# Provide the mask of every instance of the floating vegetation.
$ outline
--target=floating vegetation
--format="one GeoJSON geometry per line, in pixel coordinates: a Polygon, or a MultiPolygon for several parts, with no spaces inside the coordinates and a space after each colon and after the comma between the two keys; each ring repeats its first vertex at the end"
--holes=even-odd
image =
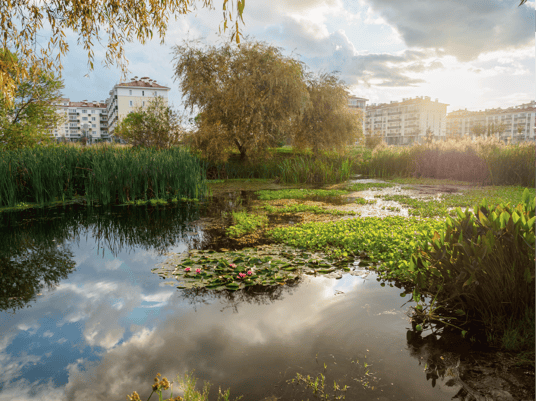
{"type": "Polygon", "coordinates": [[[169,200],[163,199],[157,199],[141,200],[143,199],[132,201],[128,201],[121,205],[132,205],[136,206],[147,205],[149,204],[154,206],[159,205],[167,205],[171,202],[172,203],[176,203],[180,201],[183,202],[199,202],[199,199],[195,198],[193,199],[182,197],[184,198],[174,198],[168,201],[169,200]]]}
{"type": "Polygon", "coordinates": [[[244,235],[249,234],[260,228],[264,226],[268,223],[268,219],[266,215],[249,214],[246,212],[232,212],[233,225],[227,228],[226,233],[230,238],[236,238],[244,235]]]}
{"type": "Polygon", "coordinates": [[[348,192],[344,190],[337,190],[315,189],[286,189],[282,190],[277,190],[273,191],[265,190],[254,192],[258,196],[260,200],[292,199],[301,199],[311,197],[319,197],[336,196],[340,196],[348,194],[348,192]]]}
{"type": "Polygon", "coordinates": [[[380,190],[386,188],[394,187],[396,185],[392,183],[353,183],[345,187],[348,191],[359,192],[367,190],[380,190]]]}
{"type": "Polygon", "coordinates": [[[305,212],[315,214],[345,215],[350,215],[355,216],[360,214],[354,211],[346,210],[341,210],[325,208],[317,205],[299,204],[295,204],[293,205],[289,205],[282,207],[277,207],[270,205],[265,205],[264,208],[266,210],[270,213],[300,213],[305,212]]]}
{"type": "MultiPolygon", "coordinates": [[[[334,278],[341,278],[344,271],[352,272],[347,255],[339,257],[330,257],[323,253],[307,251],[281,245],[272,245],[253,248],[246,248],[240,251],[230,251],[222,252],[194,250],[173,256],[160,267],[151,270],[165,278],[176,278],[179,282],[178,288],[205,288],[215,290],[229,290],[233,291],[252,286],[268,286],[283,285],[287,282],[297,279],[301,273],[314,275],[319,274],[334,278]]],[[[360,265],[368,265],[366,261],[360,265]]]]}
{"type": "Polygon", "coordinates": [[[415,273],[408,270],[411,253],[416,250],[420,240],[431,239],[435,231],[442,232],[445,228],[445,222],[432,219],[405,218],[398,216],[388,216],[383,218],[373,217],[348,219],[335,222],[322,223],[318,222],[289,227],[277,227],[268,231],[267,235],[274,241],[288,245],[313,250],[320,250],[335,257],[342,256],[366,254],[372,262],[379,263],[375,268],[383,278],[396,279],[403,281],[412,281],[415,273]]]}
{"type": "Polygon", "coordinates": [[[357,198],[355,201],[355,203],[363,205],[370,204],[374,204],[378,201],[374,200],[368,200],[364,198],[357,198]]]}

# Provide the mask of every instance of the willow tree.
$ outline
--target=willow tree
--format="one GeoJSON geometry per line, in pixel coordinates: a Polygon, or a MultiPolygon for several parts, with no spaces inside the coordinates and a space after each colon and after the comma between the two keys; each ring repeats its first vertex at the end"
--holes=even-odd
{"type": "MultiPolygon", "coordinates": [[[[55,103],[61,100],[61,91],[64,87],[62,80],[50,72],[40,72],[35,81],[28,79],[22,80],[16,85],[13,101],[9,102],[0,94],[0,149],[14,149],[33,146],[41,142],[51,142],[50,130],[65,122],[65,118],[56,112],[55,103]]],[[[0,50],[0,58],[5,64],[10,66],[7,73],[12,74],[20,62],[16,54],[0,50]]]]}
{"type": "Polygon", "coordinates": [[[304,71],[303,64],[293,58],[282,55],[281,50],[262,42],[249,42],[236,46],[230,43],[219,47],[211,46],[201,49],[191,42],[174,47],[175,80],[179,80],[185,104],[193,112],[195,107],[200,112],[196,119],[197,129],[194,135],[194,145],[206,157],[217,160],[225,160],[233,148],[239,150],[242,160],[263,155],[268,147],[275,146],[287,135],[294,121],[299,120],[301,114],[309,105],[309,96],[303,79],[304,71]]]}
{"type": "Polygon", "coordinates": [[[358,139],[363,137],[362,122],[363,115],[360,111],[354,112],[348,106],[348,97],[345,84],[334,74],[325,73],[320,75],[309,73],[306,78],[306,82],[311,104],[305,111],[302,119],[296,121],[293,131],[293,143],[296,148],[311,148],[315,154],[322,150],[336,150],[340,151],[352,144],[358,139]]]}
{"type": "MultiPolygon", "coordinates": [[[[0,5],[0,48],[16,51],[20,56],[22,63],[17,67],[15,75],[6,73],[7,65],[0,60],[0,93],[9,102],[13,100],[17,84],[22,80],[30,78],[37,82],[40,73],[38,69],[30,70],[29,65],[38,66],[43,70],[60,72],[62,68],[61,58],[69,51],[65,33],[71,31],[78,35],[78,43],[87,52],[89,70],[93,69],[94,54],[93,47],[96,42],[102,43],[103,38],[107,40],[105,62],[106,67],[117,62],[126,78],[128,61],[125,56],[124,45],[136,40],[142,44],[153,37],[153,31],[156,31],[163,44],[170,16],[188,15],[195,8],[198,1],[202,2],[203,7],[212,8],[213,0],[109,0],[101,1],[57,0],[42,1],[26,0],[1,0],[0,5]],[[50,30],[42,29],[49,24],[50,30]]],[[[234,27],[230,35],[238,42],[240,35],[238,21],[241,20],[246,0],[236,0],[236,8],[233,0],[223,0],[223,30],[227,30],[227,21],[233,21],[231,10],[236,9],[234,27]]]]}

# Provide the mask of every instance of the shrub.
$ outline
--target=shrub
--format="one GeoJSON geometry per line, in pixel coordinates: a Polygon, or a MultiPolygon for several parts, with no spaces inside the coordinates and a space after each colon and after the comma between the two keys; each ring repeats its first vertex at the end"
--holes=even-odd
{"type": "Polygon", "coordinates": [[[503,203],[490,209],[484,201],[472,211],[457,209],[458,219],[448,218],[445,232],[441,234],[435,233],[432,241],[421,246],[420,250],[412,256],[410,268],[416,270],[416,281],[419,288],[439,295],[439,300],[448,301],[451,308],[457,308],[483,321],[489,337],[494,337],[493,333],[503,332],[508,328],[512,331],[511,322],[523,321],[528,308],[534,316],[535,300],[534,276],[535,272],[535,200],[526,189],[523,195],[522,203],[515,207],[503,203]]]}

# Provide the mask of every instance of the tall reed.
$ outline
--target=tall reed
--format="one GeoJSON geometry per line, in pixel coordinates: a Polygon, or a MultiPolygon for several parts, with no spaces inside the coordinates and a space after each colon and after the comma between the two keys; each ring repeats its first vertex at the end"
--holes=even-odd
{"type": "Polygon", "coordinates": [[[535,167],[536,159],[534,142],[508,145],[494,138],[479,138],[475,140],[461,138],[444,142],[436,142],[429,144],[416,144],[410,147],[397,147],[381,145],[374,150],[370,159],[366,159],[358,165],[360,173],[384,178],[393,177],[408,177],[412,176],[449,179],[472,182],[480,184],[507,185],[535,186],[535,167]]]}
{"type": "Polygon", "coordinates": [[[166,150],[107,147],[82,148],[57,145],[12,151],[3,151],[0,155],[0,206],[8,206],[12,207],[21,202],[34,202],[40,204],[46,204],[54,201],[71,199],[76,195],[85,195],[88,202],[99,202],[103,204],[139,199],[180,197],[193,198],[201,197],[207,193],[206,180],[206,172],[198,159],[180,147],[166,150]]]}

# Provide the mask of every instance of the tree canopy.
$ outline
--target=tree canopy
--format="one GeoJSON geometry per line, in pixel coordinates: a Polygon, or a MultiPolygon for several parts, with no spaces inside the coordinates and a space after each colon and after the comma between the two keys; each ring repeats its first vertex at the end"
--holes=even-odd
{"type": "Polygon", "coordinates": [[[140,106],[126,116],[119,124],[115,131],[115,136],[125,140],[134,146],[148,147],[153,146],[159,148],[169,148],[178,144],[184,134],[184,129],[181,124],[182,120],[178,113],[170,107],[165,104],[162,97],[157,97],[150,101],[146,108],[140,106]]]}
{"type": "MultiPolygon", "coordinates": [[[[32,146],[37,143],[52,140],[48,132],[62,122],[64,118],[57,113],[54,103],[61,99],[61,91],[64,87],[63,82],[51,72],[45,72],[41,71],[35,80],[25,79],[19,82],[15,88],[13,102],[7,102],[5,97],[0,97],[0,147],[11,149],[32,146]]],[[[8,51],[0,51],[0,58],[8,67],[8,73],[13,74],[19,61],[16,55],[8,51]]]]}
{"type": "MultiPolygon", "coordinates": [[[[78,35],[78,42],[87,52],[89,70],[93,69],[94,54],[93,47],[95,42],[103,43],[103,33],[107,41],[106,48],[105,65],[109,66],[117,62],[126,78],[128,62],[124,50],[125,44],[136,40],[143,44],[153,37],[153,31],[157,32],[163,44],[170,16],[189,14],[196,6],[197,0],[115,0],[93,1],[52,0],[38,2],[31,0],[5,0],[0,3],[0,34],[1,48],[15,51],[19,54],[21,61],[14,69],[14,74],[9,72],[10,65],[0,60],[0,94],[10,103],[13,99],[19,81],[30,78],[37,82],[40,70],[61,72],[61,58],[69,51],[65,32],[70,30],[78,35]],[[39,42],[38,37],[45,24],[50,26],[51,34],[44,44],[39,42]]],[[[227,31],[227,21],[233,22],[232,9],[236,10],[234,27],[231,33],[236,42],[240,43],[239,19],[243,24],[242,16],[246,0],[236,0],[236,8],[233,0],[223,0],[223,31],[227,31]]],[[[212,8],[213,0],[200,0],[203,7],[212,8]]]]}
{"type": "Polygon", "coordinates": [[[237,46],[229,44],[218,47],[212,45],[202,50],[190,42],[174,48],[175,80],[179,80],[186,107],[198,108],[197,131],[194,137],[194,144],[204,155],[213,159],[225,160],[231,148],[237,148],[243,160],[263,153],[268,147],[277,145],[290,130],[292,125],[310,104],[309,96],[304,79],[304,67],[298,60],[282,55],[280,49],[261,42],[248,42],[237,46]]]}
{"type": "Polygon", "coordinates": [[[324,73],[319,75],[310,73],[306,75],[306,84],[311,102],[311,106],[306,109],[301,120],[297,120],[292,132],[293,145],[299,148],[311,147],[315,154],[322,150],[340,150],[353,143],[358,139],[363,137],[362,123],[363,116],[360,110],[352,111],[348,106],[348,95],[346,89],[346,85],[333,74],[324,73]]]}

